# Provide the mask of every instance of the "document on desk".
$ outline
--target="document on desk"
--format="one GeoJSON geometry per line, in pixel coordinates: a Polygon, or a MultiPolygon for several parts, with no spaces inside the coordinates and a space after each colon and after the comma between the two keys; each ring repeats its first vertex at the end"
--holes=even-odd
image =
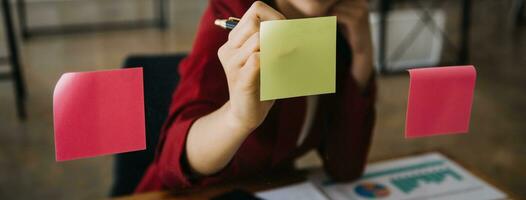
{"type": "Polygon", "coordinates": [[[374,199],[391,200],[418,200],[422,199],[431,200],[448,200],[452,199],[461,200],[470,200],[475,199],[479,200],[502,199],[506,199],[506,194],[475,176],[458,164],[439,153],[427,153],[419,155],[375,163],[367,166],[364,174],[361,179],[354,182],[344,183],[337,183],[333,182],[321,171],[312,174],[310,178],[330,199],[339,200],[349,199],[360,200],[374,199]]]}
{"type": "Polygon", "coordinates": [[[53,97],[53,110],[55,145],[56,160],[60,161],[133,151],[146,149],[143,83],[143,77],[142,68],[130,68],[126,69],[67,73],[63,74],[55,86],[53,97]]]}
{"type": "Polygon", "coordinates": [[[336,85],[336,16],[326,17],[309,18],[286,20],[279,20],[265,21],[261,23],[260,34],[260,100],[269,100],[311,95],[330,93],[334,93],[336,85]]]}
{"type": "Polygon", "coordinates": [[[257,197],[267,200],[287,200],[291,199],[306,200],[327,200],[329,199],[323,195],[312,183],[307,181],[307,182],[300,183],[288,186],[261,192],[256,193],[257,197]]]}

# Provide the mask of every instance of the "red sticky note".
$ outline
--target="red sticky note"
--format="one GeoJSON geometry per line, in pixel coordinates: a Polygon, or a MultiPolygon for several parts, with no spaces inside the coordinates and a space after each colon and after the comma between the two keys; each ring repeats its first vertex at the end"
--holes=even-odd
{"type": "Polygon", "coordinates": [[[88,72],[67,73],[63,74],[55,87],[53,98],[53,107],[55,142],[56,160],[60,161],[104,155],[146,149],[145,134],[145,121],[142,67],[125,69],[88,72]]]}
{"type": "Polygon", "coordinates": [[[405,137],[410,138],[443,134],[464,133],[468,132],[476,77],[476,72],[474,66],[453,66],[451,67],[438,67],[413,69],[409,70],[410,78],[410,83],[406,122],[405,137]]]}

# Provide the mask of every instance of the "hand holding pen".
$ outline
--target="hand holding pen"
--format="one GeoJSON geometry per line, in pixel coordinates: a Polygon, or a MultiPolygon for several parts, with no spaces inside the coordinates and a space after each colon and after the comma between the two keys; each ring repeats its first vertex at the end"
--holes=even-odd
{"type": "Polygon", "coordinates": [[[218,21],[228,29],[232,28],[228,36],[228,40],[218,51],[218,55],[227,77],[230,97],[230,107],[235,118],[243,122],[240,123],[251,129],[257,127],[264,119],[273,102],[269,101],[261,102],[259,98],[259,35],[260,21],[286,19],[283,15],[269,6],[261,2],[255,2],[248,10],[241,19],[231,18],[225,21],[218,21]]]}
{"type": "Polygon", "coordinates": [[[233,28],[230,32],[227,42],[218,49],[218,56],[226,76],[228,86],[229,100],[215,111],[195,121],[188,135],[186,146],[187,159],[192,170],[199,174],[206,175],[214,174],[225,167],[249,134],[263,122],[275,101],[260,101],[259,86],[259,26],[261,21],[284,19],[283,15],[264,3],[256,1],[248,10],[235,26],[223,26],[233,28]],[[212,138],[221,138],[224,142],[211,141],[212,138]],[[203,151],[203,143],[208,145],[203,151]],[[203,155],[208,155],[207,159],[202,159],[203,155]]]}

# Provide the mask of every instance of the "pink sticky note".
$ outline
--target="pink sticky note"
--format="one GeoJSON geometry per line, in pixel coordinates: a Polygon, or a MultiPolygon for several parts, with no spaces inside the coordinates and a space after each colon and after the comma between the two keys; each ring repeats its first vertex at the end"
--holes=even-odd
{"type": "Polygon", "coordinates": [[[406,138],[436,135],[443,134],[464,133],[468,132],[476,77],[476,72],[474,66],[454,66],[450,67],[441,67],[413,69],[409,70],[410,78],[410,83],[408,103],[406,119],[406,129],[405,134],[406,138]]]}
{"type": "Polygon", "coordinates": [[[56,160],[61,161],[117,153],[146,149],[145,134],[145,122],[142,67],[125,69],[89,72],[67,73],[62,75],[55,88],[53,98],[54,129],[55,139],[56,160]]]}

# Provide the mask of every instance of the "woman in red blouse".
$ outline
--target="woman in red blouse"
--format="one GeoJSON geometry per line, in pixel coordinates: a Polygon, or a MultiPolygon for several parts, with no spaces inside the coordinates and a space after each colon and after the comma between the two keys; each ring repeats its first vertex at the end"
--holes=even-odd
{"type": "Polygon", "coordinates": [[[360,176],[365,164],[374,122],[374,82],[372,66],[372,49],[366,0],[279,0],[262,2],[246,0],[212,0],[204,14],[197,35],[193,50],[179,66],[180,82],[173,96],[169,116],[162,131],[155,160],[148,169],[136,191],[138,192],[170,188],[183,188],[206,185],[238,177],[249,176],[292,167],[293,160],[312,149],[316,149],[322,158],[325,171],[336,181],[352,180],[360,176]],[[337,82],[336,93],[271,101],[259,101],[259,25],[260,21],[320,16],[335,15],[339,21],[337,43],[337,82]],[[234,30],[228,31],[214,25],[214,19],[243,16],[234,30]]]}

